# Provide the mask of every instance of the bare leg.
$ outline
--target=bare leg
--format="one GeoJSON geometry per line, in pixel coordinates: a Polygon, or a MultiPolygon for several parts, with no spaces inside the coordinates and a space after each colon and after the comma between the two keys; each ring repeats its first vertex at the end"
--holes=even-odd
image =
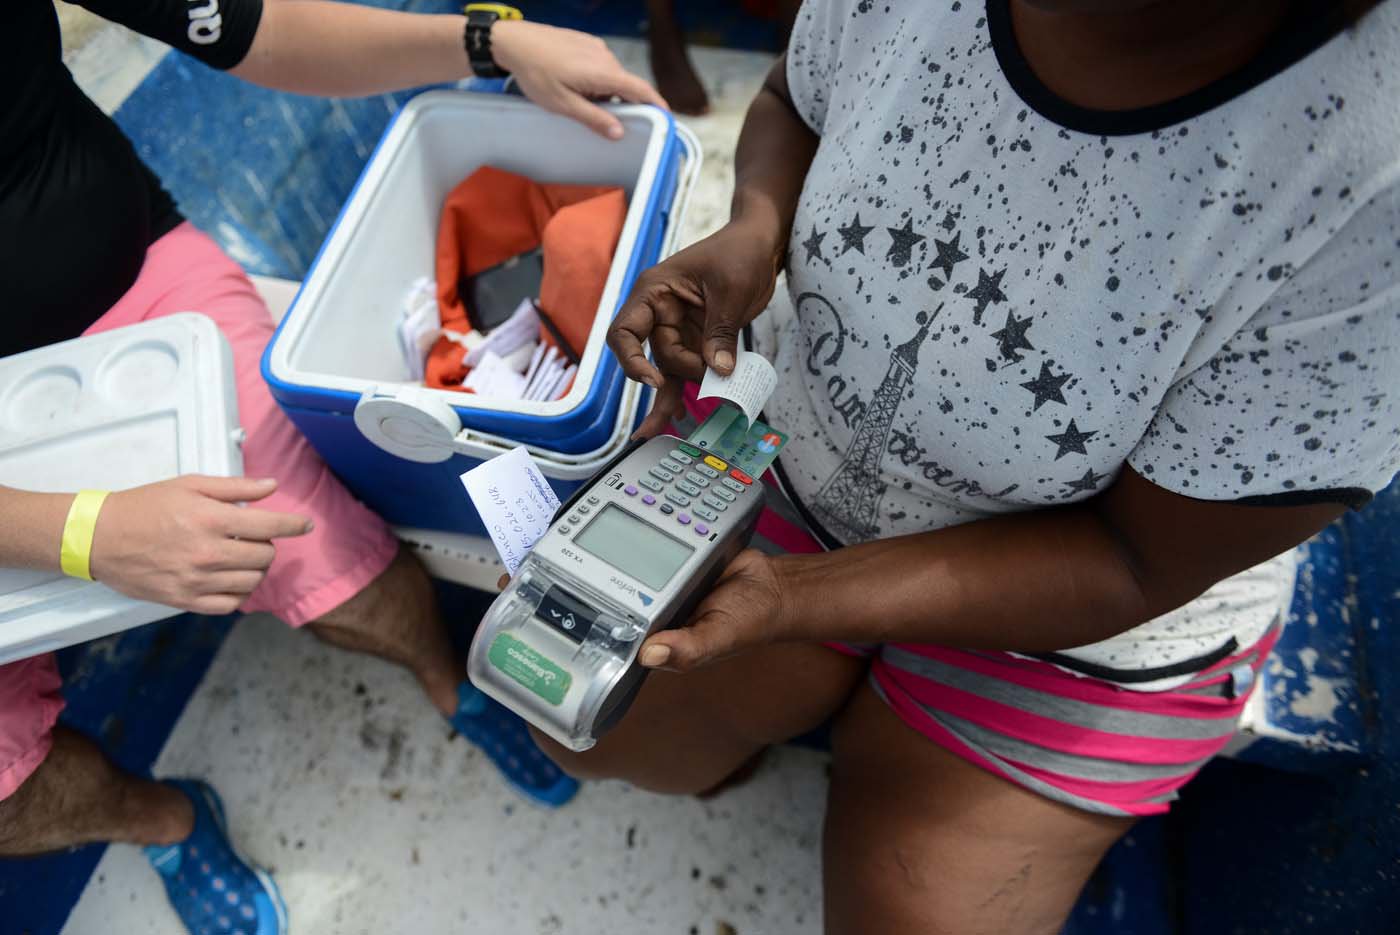
{"type": "Polygon", "coordinates": [[[341,648],[371,654],[409,669],[417,678],[435,707],[449,717],[456,709],[458,684],[465,678],[465,670],[455,652],[439,614],[431,582],[419,561],[403,546],[389,567],[364,590],[308,627],[323,641],[341,648]]]}
{"type": "Polygon", "coordinates": [[[677,794],[697,794],[711,790],[769,746],[815,728],[840,709],[866,672],[866,663],[814,644],[779,644],[735,657],[690,674],[652,673],[623,721],[592,749],[582,754],[572,753],[536,733],[538,745],[567,772],[579,778],[621,778],[652,791],[677,794]]]}
{"type": "Polygon", "coordinates": [[[190,800],[176,788],[119,771],[90,739],[62,726],[54,728],[52,750],[37,770],[8,798],[0,802],[0,857],[30,856],[95,842],[118,842],[145,845],[171,844],[185,839],[192,832],[194,816],[190,800]]]}
{"type": "Polygon", "coordinates": [[[833,738],[834,759],[824,838],[825,926],[828,935],[876,932],[900,935],[1057,935],[1085,882],[1107,849],[1132,826],[1134,819],[1091,814],[1052,802],[986,772],[945,751],[905,724],[865,685],[840,717],[833,738]]]}
{"type": "Polygon", "coordinates": [[[651,65],[658,89],[674,111],[681,114],[700,115],[707,113],[709,109],[707,94],[686,52],[684,38],[674,15],[675,0],[647,0],[649,53],[651,65]]]}

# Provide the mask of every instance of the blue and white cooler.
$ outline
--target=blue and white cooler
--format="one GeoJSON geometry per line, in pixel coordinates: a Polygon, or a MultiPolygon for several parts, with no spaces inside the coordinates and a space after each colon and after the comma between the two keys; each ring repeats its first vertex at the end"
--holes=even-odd
{"type": "Polygon", "coordinates": [[[640,105],[612,106],[627,131],[620,141],[608,141],[571,121],[508,95],[432,90],[412,99],[387,128],[262,359],[263,375],[282,408],[352,492],[395,526],[477,535],[486,534],[458,476],[488,458],[524,443],[562,499],[624,447],[647,402],[643,387],[625,378],[605,343],[606,330],[639,274],[671,250],[702,155],[693,137],[661,109],[640,105]],[[492,399],[412,384],[395,335],[403,300],[416,278],[433,275],[440,206],[451,188],[478,168],[489,164],[542,182],[621,186],[628,196],[628,212],[605,289],[571,390],[559,400],[544,402],[492,399]]]}

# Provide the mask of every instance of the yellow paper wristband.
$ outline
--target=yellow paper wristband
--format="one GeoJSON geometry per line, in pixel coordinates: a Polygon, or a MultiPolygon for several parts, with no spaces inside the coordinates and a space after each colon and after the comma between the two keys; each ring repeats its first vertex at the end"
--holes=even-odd
{"type": "Polygon", "coordinates": [[[61,569],[65,575],[93,581],[90,570],[90,557],[96,522],[102,506],[108,495],[108,491],[92,490],[82,490],[77,493],[70,507],[62,535],[60,558],[61,569]]]}

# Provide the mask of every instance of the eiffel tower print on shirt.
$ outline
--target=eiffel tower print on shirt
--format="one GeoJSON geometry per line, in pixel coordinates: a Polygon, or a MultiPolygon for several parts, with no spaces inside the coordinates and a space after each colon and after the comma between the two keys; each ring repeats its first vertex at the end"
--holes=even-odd
{"type": "Polygon", "coordinates": [[[942,308],[942,304],[931,315],[921,310],[916,318],[920,328],[912,338],[892,351],[887,372],[874,398],[863,414],[841,463],[823,486],[812,506],[832,534],[846,544],[869,540],[878,535],[877,516],[886,486],[881,479],[880,464],[894,417],[905,395],[905,390],[917,367],[919,349],[928,334],[932,320],[942,308]]]}

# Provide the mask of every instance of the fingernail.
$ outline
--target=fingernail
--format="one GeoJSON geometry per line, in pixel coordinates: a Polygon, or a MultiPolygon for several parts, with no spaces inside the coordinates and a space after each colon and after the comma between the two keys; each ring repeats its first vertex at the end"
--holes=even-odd
{"type": "Polygon", "coordinates": [[[276,478],[264,477],[256,480],[255,483],[260,486],[265,487],[273,485],[276,483],[276,478]]]}
{"type": "Polygon", "coordinates": [[[661,381],[656,377],[652,375],[648,375],[643,378],[645,383],[654,389],[660,389],[661,385],[661,381]]]}
{"type": "Polygon", "coordinates": [[[671,656],[671,651],[669,647],[664,645],[654,645],[643,648],[640,655],[640,663],[646,667],[658,667],[665,664],[671,656]]]}
{"type": "Polygon", "coordinates": [[[624,131],[620,125],[614,125],[607,130],[607,135],[610,139],[617,140],[623,137],[624,131]]]}
{"type": "Polygon", "coordinates": [[[308,519],[307,518],[305,526],[305,532],[308,533],[312,532],[315,528],[314,520],[308,519]]]}
{"type": "Polygon", "coordinates": [[[734,364],[734,356],[728,350],[721,350],[716,353],[714,357],[716,368],[723,371],[731,370],[734,364]]]}

